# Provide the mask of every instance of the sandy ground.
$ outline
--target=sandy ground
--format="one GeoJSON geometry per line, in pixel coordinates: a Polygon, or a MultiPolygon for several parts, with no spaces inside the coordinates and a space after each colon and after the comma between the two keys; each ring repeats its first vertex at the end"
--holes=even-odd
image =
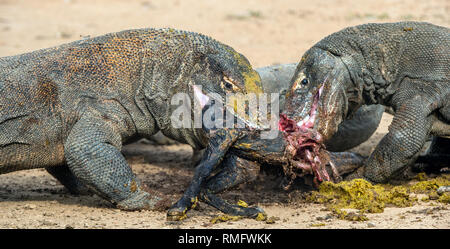
{"type": "MultiPolygon", "coordinates": [[[[211,36],[233,47],[247,57],[255,67],[283,63],[296,62],[307,49],[324,36],[347,26],[370,22],[382,22],[408,20],[426,21],[449,27],[450,22],[450,2],[446,0],[412,1],[401,0],[353,1],[336,0],[330,1],[285,0],[281,1],[255,0],[250,1],[230,0],[226,1],[212,0],[191,1],[171,0],[160,1],[130,0],[125,1],[109,0],[82,1],[78,0],[42,0],[38,1],[0,0],[0,56],[12,55],[61,44],[88,36],[93,36],[126,29],[148,27],[170,27],[200,32],[211,36]]],[[[345,221],[330,217],[323,205],[306,203],[297,197],[302,195],[298,191],[286,192],[278,189],[275,177],[262,175],[256,181],[224,194],[227,199],[236,201],[241,199],[264,208],[269,215],[281,218],[273,224],[247,219],[211,225],[209,219],[221,213],[203,204],[191,212],[184,222],[166,222],[165,212],[148,211],[126,212],[115,209],[107,202],[95,195],[83,196],[72,196],[54,179],[42,169],[0,175],[0,228],[311,228],[450,228],[449,207],[435,202],[421,202],[409,208],[386,208],[384,213],[368,215],[370,221],[360,222],[345,221]]],[[[132,145],[124,150],[143,151],[128,158],[134,172],[150,187],[174,198],[179,198],[194,172],[188,163],[192,153],[189,146],[183,145],[158,146],[148,145],[132,145]]],[[[378,130],[371,139],[353,150],[368,155],[386,131],[392,117],[386,113],[378,130]]]]}

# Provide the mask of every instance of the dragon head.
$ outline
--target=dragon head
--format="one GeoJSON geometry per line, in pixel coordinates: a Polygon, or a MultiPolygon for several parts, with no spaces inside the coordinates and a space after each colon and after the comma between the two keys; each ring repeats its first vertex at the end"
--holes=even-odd
{"type": "Polygon", "coordinates": [[[347,86],[351,81],[346,65],[341,61],[340,57],[334,55],[329,52],[319,48],[313,47],[305,53],[300,62],[291,81],[291,86],[286,96],[286,101],[284,111],[287,117],[295,121],[299,127],[317,130],[322,136],[324,141],[327,141],[337,130],[340,123],[347,117],[348,109],[347,86]]]}
{"type": "Polygon", "coordinates": [[[206,106],[212,97],[210,93],[214,93],[215,99],[220,96],[225,109],[226,109],[246,124],[252,126],[258,126],[255,117],[250,117],[245,111],[241,112],[237,110],[242,97],[249,93],[259,94],[263,92],[261,83],[261,79],[259,75],[252,67],[246,57],[236,51],[231,47],[221,44],[222,46],[217,52],[208,54],[197,64],[196,69],[192,75],[192,82],[194,97],[200,104],[203,109],[206,106]]]}
{"type": "MultiPolygon", "coordinates": [[[[205,132],[222,128],[217,126],[220,122],[227,121],[233,117],[233,124],[237,118],[247,124],[257,124],[245,113],[236,112],[237,106],[230,95],[254,93],[262,93],[261,78],[243,55],[237,52],[232,48],[207,36],[197,33],[166,28],[158,30],[150,30],[152,39],[148,39],[143,50],[145,65],[143,69],[142,87],[138,88],[140,98],[142,91],[145,105],[156,120],[156,124],[164,134],[183,142],[188,143],[194,147],[205,147],[208,139],[205,132]],[[209,126],[205,127],[205,119],[210,121],[209,126]]],[[[240,97],[234,95],[234,99],[240,97]]]]}

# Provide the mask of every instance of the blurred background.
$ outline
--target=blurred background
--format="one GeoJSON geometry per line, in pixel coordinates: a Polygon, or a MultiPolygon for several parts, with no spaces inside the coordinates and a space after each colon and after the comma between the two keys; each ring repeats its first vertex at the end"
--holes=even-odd
{"type": "MultiPolygon", "coordinates": [[[[0,0],[0,57],[18,54],[71,42],[86,37],[129,29],[152,27],[156,28],[169,27],[203,33],[231,46],[246,56],[255,67],[297,62],[308,48],[327,35],[348,26],[372,22],[392,22],[406,20],[425,21],[444,26],[450,27],[450,0],[376,0],[372,1],[356,0],[192,0],[0,0]]],[[[165,212],[146,211],[140,212],[122,212],[111,208],[110,204],[96,196],[74,196],[67,193],[62,186],[43,169],[37,169],[0,175],[0,228],[205,228],[211,226],[211,218],[218,214],[217,210],[202,204],[190,213],[190,218],[180,223],[166,222],[165,212]]],[[[271,224],[249,219],[215,224],[213,228],[309,228],[313,227],[332,228],[449,228],[449,209],[432,202],[420,202],[412,207],[402,208],[386,208],[384,213],[370,215],[370,222],[343,221],[332,217],[321,204],[306,204],[301,192],[284,193],[279,191],[277,183],[273,178],[261,177],[255,182],[224,194],[226,199],[237,201],[241,199],[263,207],[269,215],[276,215],[281,221],[271,224]]],[[[128,161],[139,178],[152,189],[176,200],[180,197],[193,175],[193,168],[189,167],[192,151],[189,145],[156,146],[137,144],[131,144],[128,151],[128,161]]],[[[378,129],[370,139],[351,151],[368,156],[387,131],[393,116],[385,113],[378,129]]]]}
{"type": "Polygon", "coordinates": [[[96,36],[111,32],[144,27],[169,27],[203,33],[231,46],[246,56],[255,67],[282,63],[297,62],[305,51],[326,35],[348,26],[371,22],[389,22],[407,20],[425,21],[448,27],[450,23],[450,0],[378,0],[372,1],[350,0],[330,0],[326,1],[300,0],[247,0],[117,0],[0,0],[0,56],[8,56],[57,45],[80,39],[87,36],[96,36]]]}

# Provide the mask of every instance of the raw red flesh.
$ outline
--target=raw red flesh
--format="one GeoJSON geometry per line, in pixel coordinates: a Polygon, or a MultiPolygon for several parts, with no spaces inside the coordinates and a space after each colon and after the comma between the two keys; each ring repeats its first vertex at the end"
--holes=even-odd
{"type": "MultiPolygon", "coordinates": [[[[331,179],[326,170],[325,166],[330,163],[330,158],[328,153],[322,140],[322,136],[316,131],[304,126],[298,126],[295,121],[288,118],[285,114],[281,114],[279,122],[279,130],[282,131],[287,142],[286,153],[289,160],[284,169],[286,175],[290,177],[290,183],[292,183],[295,178],[313,174],[314,178],[313,180],[316,186],[323,181],[330,181],[331,179]]],[[[334,168],[332,172],[337,172],[334,168]]],[[[329,164],[332,168],[333,164],[329,164]]]]}

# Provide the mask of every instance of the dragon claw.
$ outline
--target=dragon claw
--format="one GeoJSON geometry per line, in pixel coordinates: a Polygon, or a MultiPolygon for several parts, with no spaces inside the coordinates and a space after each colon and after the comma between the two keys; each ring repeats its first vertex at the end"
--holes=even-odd
{"type": "Polygon", "coordinates": [[[170,221],[179,221],[183,220],[188,217],[187,216],[186,213],[187,209],[183,210],[178,210],[171,208],[167,213],[167,220],[170,221]]]}
{"type": "Polygon", "coordinates": [[[187,202],[185,198],[182,198],[169,209],[167,213],[167,220],[172,221],[180,221],[186,218],[188,218],[187,217],[186,213],[191,209],[195,208],[198,202],[198,198],[196,197],[192,198],[188,201],[187,202]]]}

